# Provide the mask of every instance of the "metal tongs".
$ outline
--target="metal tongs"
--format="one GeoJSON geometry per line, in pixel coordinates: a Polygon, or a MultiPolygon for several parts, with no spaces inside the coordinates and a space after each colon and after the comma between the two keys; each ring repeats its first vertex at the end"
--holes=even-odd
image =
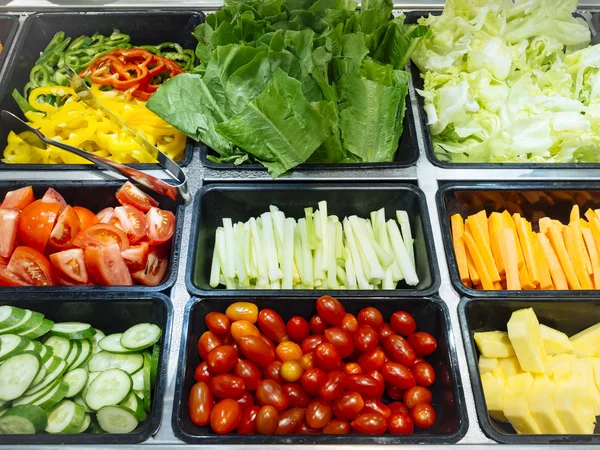
{"type": "Polygon", "coordinates": [[[99,102],[85,83],[71,68],[67,66],[67,71],[71,82],[71,86],[85,104],[96,110],[100,110],[113,122],[125,132],[131,135],[136,142],[145,150],[151,154],[156,154],[159,163],[178,184],[172,185],[145,173],[64,143],[48,138],[37,129],[31,126],[13,114],[5,110],[1,112],[2,120],[28,144],[41,149],[47,149],[49,144],[75,154],[94,163],[101,168],[117,173],[158,193],[181,203],[187,204],[190,200],[186,175],[178,165],[166,155],[127,125],[99,102]]]}

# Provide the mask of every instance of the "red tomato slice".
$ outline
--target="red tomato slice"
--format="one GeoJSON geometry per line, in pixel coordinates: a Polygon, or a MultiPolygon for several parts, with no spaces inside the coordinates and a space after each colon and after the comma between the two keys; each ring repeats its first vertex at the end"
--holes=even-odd
{"type": "Polygon", "coordinates": [[[148,286],[157,286],[162,280],[168,267],[169,259],[168,251],[169,247],[165,245],[154,247],[150,246],[146,267],[139,271],[132,273],[132,277],[137,281],[148,286]]]}
{"type": "Polygon", "coordinates": [[[92,279],[99,284],[108,286],[115,285],[134,285],[126,264],[121,255],[121,251],[118,244],[114,243],[103,247],[89,247],[85,249],[85,262],[89,274],[92,279]]]}
{"type": "Polygon", "coordinates": [[[114,214],[114,208],[110,207],[107,207],[101,211],[96,215],[99,222],[109,224],[114,214]]]}
{"type": "Polygon", "coordinates": [[[16,190],[10,191],[7,193],[1,206],[3,208],[9,208],[21,210],[23,209],[35,201],[33,190],[31,186],[27,186],[16,190]]]}
{"type": "Polygon", "coordinates": [[[95,284],[91,282],[85,283],[80,283],[74,280],[69,278],[61,273],[55,272],[55,278],[57,285],[64,286],[82,286],[93,285],[95,284]]]}
{"type": "Polygon", "coordinates": [[[18,238],[20,243],[43,253],[51,234],[60,209],[60,203],[54,202],[48,202],[41,200],[37,200],[22,210],[19,222],[18,231],[18,238]]]}
{"type": "Polygon", "coordinates": [[[60,213],[50,236],[49,245],[56,250],[65,250],[72,247],[71,243],[80,231],[80,222],[77,214],[71,206],[67,205],[60,213]]]}
{"type": "Polygon", "coordinates": [[[175,215],[169,211],[159,209],[152,207],[145,216],[148,224],[148,237],[151,245],[158,245],[167,242],[173,236],[175,227],[175,215]]]}
{"type": "Polygon", "coordinates": [[[12,209],[0,208],[0,256],[4,258],[9,258],[15,248],[19,217],[20,211],[16,209],[12,209]]]}
{"type": "Polygon", "coordinates": [[[79,219],[80,223],[80,229],[82,230],[86,229],[95,224],[100,222],[97,216],[90,210],[86,208],[80,206],[76,206],[72,208],[76,213],[79,219]]]}
{"type": "Polygon", "coordinates": [[[146,242],[140,242],[138,245],[129,247],[129,248],[122,251],[121,254],[129,268],[130,272],[138,271],[144,269],[146,265],[148,257],[149,248],[149,244],[146,242]]]}
{"type": "Polygon", "coordinates": [[[81,231],[75,238],[71,245],[86,249],[89,247],[106,246],[114,243],[118,244],[121,250],[129,248],[130,244],[126,234],[122,231],[111,225],[102,223],[93,225],[85,230],[81,231]]]}
{"type": "Polygon", "coordinates": [[[20,246],[15,249],[7,267],[10,271],[24,280],[28,284],[36,286],[50,286],[54,285],[53,273],[51,265],[47,258],[40,252],[32,248],[20,246]]]}
{"type": "Polygon", "coordinates": [[[6,287],[25,286],[31,286],[18,276],[8,270],[7,265],[4,261],[0,265],[0,286],[6,287]]]}
{"type": "Polygon", "coordinates": [[[123,229],[126,233],[131,244],[136,243],[145,237],[147,228],[146,217],[142,212],[130,205],[118,207],[114,209],[114,218],[118,219],[123,229]]]}
{"type": "Polygon", "coordinates": [[[135,186],[131,182],[127,182],[117,191],[116,196],[117,200],[123,205],[129,205],[133,206],[141,211],[146,212],[152,207],[156,207],[160,204],[154,199],[135,186]]]}
{"type": "Polygon", "coordinates": [[[60,210],[64,209],[67,205],[67,203],[61,194],[56,191],[56,190],[52,188],[48,188],[48,189],[44,195],[41,200],[45,202],[56,202],[60,204],[60,210]]]}
{"type": "Polygon", "coordinates": [[[57,270],[57,273],[70,280],[84,284],[88,283],[89,277],[86,268],[83,249],[77,248],[67,250],[50,255],[50,261],[57,270]]]}

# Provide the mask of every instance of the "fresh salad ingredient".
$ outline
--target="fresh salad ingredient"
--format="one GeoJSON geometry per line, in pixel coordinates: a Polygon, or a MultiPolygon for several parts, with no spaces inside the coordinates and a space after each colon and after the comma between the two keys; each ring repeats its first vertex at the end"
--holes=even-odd
{"type": "MultiPolygon", "coordinates": [[[[324,296],[317,300],[316,313],[310,321],[322,324],[320,330],[309,330],[306,319],[295,316],[286,321],[273,309],[258,310],[255,305],[245,302],[233,303],[224,313],[210,312],[205,319],[207,329],[198,340],[198,352],[202,360],[194,372],[196,382],[190,390],[188,404],[191,422],[200,426],[210,426],[215,433],[262,434],[349,434],[351,429],[366,434],[412,434],[415,426],[423,430],[434,425],[436,416],[429,387],[435,383],[435,370],[424,359],[436,350],[437,344],[434,337],[424,332],[400,335],[393,332],[385,337],[380,337],[382,327],[390,326],[375,307],[364,308],[355,315],[347,312],[342,304],[332,297],[324,296]],[[416,341],[433,341],[436,345],[420,357],[410,342],[416,337],[416,341]],[[351,328],[344,325],[344,318],[351,316],[358,326],[351,328]]],[[[415,319],[406,311],[396,311],[401,315],[415,319]]]]}
{"type": "Polygon", "coordinates": [[[155,324],[139,323],[121,333],[107,335],[88,324],[76,322],[55,323],[40,313],[3,304],[0,308],[0,398],[1,403],[0,434],[33,434],[44,431],[51,434],[77,434],[98,428],[106,433],[130,433],[146,418],[151,409],[151,397],[159,361],[162,330],[155,324]]]}
{"type": "Polygon", "coordinates": [[[600,54],[599,46],[590,46],[590,31],[586,21],[574,15],[578,6],[577,0],[534,0],[522,2],[452,0],[446,3],[441,17],[432,15],[418,22],[431,29],[412,55],[412,61],[420,68],[424,82],[423,96],[435,154],[442,161],[459,162],[555,163],[600,161],[598,146],[598,68],[595,62],[600,54]]]}
{"type": "Polygon", "coordinates": [[[173,213],[158,208],[158,202],[127,181],[117,192],[116,197],[121,206],[106,208],[97,215],[82,206],[71,207],[58,192],[50,187],[42,199],[34,200],[32,186],[8,192],[0,208],[0,286],[105,285],[133,285],[133,280],[145,285],[155,286],[161,283],[168,267],[170,247],[176,220],[173,213]]]}
{"type": "Polygon", "coordinates": [[[600,323],[569,337],[560,331],[539,323],[534,310],[529,308],[513,312],[507,324],[507,331],[490,331],[474,333],[474,338],[480,352],[479,369],[488,412],[496,420],[510,423],[518,434],[594,434],[596,416],[600,414],[600,386],[596,384],[600,377],[600,349],[599,345],[600,323]]]}
{"type": "Polygon", "coordinates": [[[363,3],[359,12],[355,2],[283,2],[274,4],[255,0],[248,3],[233,2],[207,18],[193,33],[199,41],[196,51],[200,63],[193,74],[180,75],[164,83],[148,102],[147,107],[175,127],[197,141],[201,141],[218,154],[210,159],[216,162],[241,164],[248,161],[261,162],[275,178],[304,162],[317,163],[385,162],[394,160],[402,131],[409,74],[403,70],[413,50],[426,31],[426,26],[405,25],[403,16],[392,19],[392,0],[376,0],[363,3]]]}
{"type": "Polygon", "coordinates": [[[396,211],[397,222],[392,219],[386,221],[385,209],[371,212],[370,219],[363,219],[353,215],[340,221],[337,216],[328,214],[327,201],[320,201],[315,212],[312,207],[305,208],[305,217],[300,219],[288,218],[275,206],[270,206],[269,211],[245,223],[239,222],[234,224],[230,218],[223,218],[223,226],[216,230],[209,286],[215,288],[222,284],[228,289],[395,289],[403,279],[408,286],[416,286],[419,282],[415,264],[414,243],[409,219],[406,211],[396,211]]]}
{"type": "Polygon", "coordinates": [[[569,289],[580,290],[600,289],[600,259],[598,251],[600,244],[600,216],[590,208],[585,214],[587,221],[580,217],[579,207],[575,204],[571,211],[569,223],[565,224],[549,217],[539,217],[537,226],[538,232],[533,232],[533,224],[518,213],[511,215],[508,211],[491,213],[488,217],[484,209],[464,220],[458,213],[451,217],[452,239],[460,279],[468,287],[487,290],[565,290],[569,289]]]}

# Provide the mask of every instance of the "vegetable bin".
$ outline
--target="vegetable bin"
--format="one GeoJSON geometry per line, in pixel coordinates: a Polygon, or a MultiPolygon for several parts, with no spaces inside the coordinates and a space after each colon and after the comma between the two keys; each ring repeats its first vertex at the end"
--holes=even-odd
{"type": "Polygon", "coordinates": [[[162,420],[163,399],[167,381],[167,368],[172,318],[172,307],[168,298],[160,293],[100,294],[88,293],[75,298],[69,294],[50,294],[39,292],[0,294],[0,305],[9,305],[42,313],[50,320],[58,322],[67,322],[71,321],[88,323],[108,333],[122,332],[136,324],[146,322],[158,325],[163,333],[158,343],[161,350],[156,382],[151,395],[152,400],[151,409],[147,419],[139,425],[137,429],[129,434],[94,434],[89,431],[81,434],[51,434],[41,433],[30,435],[3,435],[0,441],[3,445],[27,445],[92,444],[96,445],[133,444],[145,441],[157,432],[162,420]]]}
{"type": "MultiPolygon", "coordinates": [[[[436,292],[439,285],[439,277],[429,218],[423,192],[414,185],[403,183],[372,183],[368,184],[324,183],[293,183],[272,182],[250,184],[224,184],[218,183],[206,185],[198,192],[194,204],[191,243],[189,250],[186,278],[187,289],[195,296],[231,296],[248,295],[248,290],[211,289],[209,282],[216,229],[222,225],[222,218],[230,218],[234,221],[246,221],[268,211],[270,205],[275,205],[288,217],[303,218],[305,207],[317,207],[318,202],[324,200],[328,202],[329,214],[334,214],[341,218],[354,215],[368,219],[370,212],[386,208],[386,221],[395,217],[395,210],[406,210],[410,219],[414,243],[416,270],[419,280],[418,286],[407,286],[403,280],[395,290],[385,290],[387,296],[426,296],[436,292]]],[[[286,295],[297,296],[313,295],[311,290],[286,290],[286,295]]],[[[280,296],[282,291],[272,290],[257,290],[257,295],[280,296]]],[[[357,295],[374,296],[382,294],[372,291],[358,291],[357,295]]],[[[334,294],[339,291],[327,291],[334,294]]]]}
{"type": "Polygon", "coordinates": [[[0,17],[0,42],[3,48],[0,54],[0,70],[4,67],[7,57],[11,50],[13,46],[13,41],[19,27],[19,20],[18,16],[2,15],[0,17]]]}
{"type": "MultiPolygon", "coordinates": [[[[437,339],[438,348],[427,360],[436,368],[437,380],[432,386],[433,402],[437,415],[437,422],[427,430],[416,430],[414,435],[363,435],[359,434],[339,435],[238,435],[234,433],[227,435],[217,435],[208,427],[195,426],[191,421],[188,410],[188,397],[194,381],[194,371],[200,360],[198,353],[198,339],[206,329],[204,318],[210,312],[216,311],[224,313],[230,303],[216,298],[203,299],[193,298],[187,305],[184,319],[181,350],[175,393],[172,425],[176,436],[188,443],[211,445],[219,444],[239,445],[327,444],[331,445],[354,444],[432,444],[455,443],[465,435],[468,425],[463,390],[450,325],[449,312],[444,302],[436,298],[411,299],[407,298],[362,298],[361,297],[338,297],[348,313],[357,314],[360,309],[368,306],[378,308],[387,320],[395,310],[405,310],[414,316],[419,330],[429,332],[437,339]]],[[[249,296],[242,300],[255,303],[259,309],[270,308],[278,312],[285,322],[295,315],[309,319],[316,311],[315,304],[318,294],[298,302],[296,298],[269,298],[249,296]]]]}
{"type": "Polygon", "coordinates": [[[595,209],[600,207],[600,186],[596,183],[561,182],[496,182],[494,183],[448,183],[441,186],[436,195],[445,250],[452,284],[462,294],[473,297],[502,298],[508,293],[512,296],[543,297],[565,297],[569,298],[585,296],[595,291],[575,290],[561,290],[507,291],[477,290],[466,287],[460,279],[452,239],[450,217],[458,212],[464,218],[485,208],[488,215],[492,212],[500,212],[507,210],[510,214],[517,213],[532,223],[536,232],[537,221],[540,217],[547,216],[565,223],[569,223],[569,214],[574,204],[579,206],[582,218],[588,208],[595,209]]]}
{"type": "MultiPolygon", "coordinates": [[[[20,40],[16,45],[15,51],[7,62],[8,67],[0,84],[0,109],[5,109],[24,117],[12,96],[14,88],[22,93],[25,85],[29,80],[30,73],[41,53],[56,33],[62,30],[67,37],[75,38],[82,35],[90,36],[97,32],[109,35],[116,29],[131,36],[131,42],[135,45],[152,45],[167,41],[175,42],[186,48],[194,49],[197,41],[192,34],[195,27],[205,19],[202,13],[179,11],[146,12],[142,11],[104,12],[95,11],[91,12],[54,12],[33,14],[25,20],[20,40]]],[[[53,165],[35,164],[7,164],[0,162],[0,170],[70,170],[94,169],[96,165],[68,164],[53,165]]],[[[192,140],[188,139],[183,159],[177,162],[182,166],[187,165],[191,160],[195,144],[192,140]]],[[[0,141],[3,149],[10,131],[5,127],[0,127],[0,141]]],[[[133,164],[138,169],[155,169],[158,164],[133,164]]]]}

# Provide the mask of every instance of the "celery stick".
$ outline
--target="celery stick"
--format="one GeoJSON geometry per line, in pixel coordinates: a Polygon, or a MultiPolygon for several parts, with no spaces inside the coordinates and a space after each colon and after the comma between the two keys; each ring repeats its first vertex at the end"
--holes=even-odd
{"type": "Polygon", "coordinates": [[[225,259],[221,261],[223,272],[226,279],[233,279],[236,277],[235,260],[235,252],[236,240],[233,231],[233,227],[231,218],[224,218],[223,220],[225,252],[225,259]]]}
{"type": "Polygon", "coordinates": [[[272,281],[271,284],[270,289],[277,290],[281,289],[281,285],[280,280],[274,280],[276,281],[272,281]]]}
{"type": "Polygon", "coordinates": [[[356,240],[357,246],[364,256],[365,266],[369,266],[369,270],[365,269],[370,283],[378,284],[384,278],[385,273],[371,244],[371,240],[365,226],[364,221],[356,216],[352,216],[349,218],[356,240]]]}
{"type": "Polygon", "coordinates": [[[394,283],[396,283],[404,279],[400,266],[396,260],[394,252],[390,242],[385,222],[379,222],[379,231],[380,243],[383,249],[389,254],[394,256],[394,261],[391,266],[392,275],[392,279],[394,283]]]}
{"type": "Polygon", "coordinates": [[[315,227],[315,232],[318,237],[319,241],[314,251],[313,258],[313,266],[314,270],[313,274],[315,280],[324,280],[326,276],[324,271],[323,258],[322,260],[323,250],[323,245],[326,240],[326,236],[322,235],[322,230],[320,226],[321,220],[321,211],[317,210],[314,215],[315,227]]]}
{"type": "Polygon", "coordinates": [[[286,218],[283,225],[283,257],[281,261],[281,265],[283,272],[282,289],[293,289],[294,257],[294,238],[295,220],[292,218],[286,218]]]}
{"type": "Polygon", "coordinates": [[[319,289],[323,288],[323,281],[321,280],[315,280],[314,287],[315,289],[319,289]]]}
{"type": "Polygon", "coordinates": [[[265,253],[269,279],[271,282],[276,281],[281,279],[283,275],[279,267],[279,263],[275,246],[275,241],[272,222],[270,213],[263,213],[261,216],[263,226],[262,231],[262,240],[265,247],[265,253]]]}
{"type": "Polygon", "coordinates": [[[320,201],[318,204],[320,215],[320,221],[322,241],[323,250],[322,253],[322,267],[326,269],[329,259],[329,248],[330,246],[328,236],[328,227],[327,223],[328,219],[327,201],[320,201]]]}
{"type": "Polygon", "coordinates": [[[298,222],[298,227],[300,231],[300,235],[302,248],[302,260],[304,268],[303,267],[303,272],[305,276],[303,279],[303,283],[307,288],[312,289],[314,288],[314,283],[312,262],[312,258],[306,225],[306,220],[301,218],[298,222]]]}
{"type": "Polygon", "coordinates": [[[337,273],[337,278],[341,284],[340,288],[341,287],[347,288],[348,284],[348,279],[345,271],[343,267],[338,266],[336,271],[337,273]]]}
{"type": "MultiPolygon", "coordinates": [[[[328,271],[327,284],[327,289],[337,289],[339,286],[337,280],[337,262],[336,258],[335,249],[332,249],[329,253],[328,271]]],[[[336,223],[337,217],[333,220],[331,216],[328,220],[328,237],[330,243],[336,243],[336,223]]]]}
{"type": "Polygon", "coordinates": [[[249,279],[258,279],[258,274],[254,256],[251,236],[251,232],[249,223],[243,224],[242,237],[243,252],[245,260],[246,269],[249,279]]]}
{"type": "Polygon", "coordinates": [[[369,237],[370,243],[377,256],[378,259],[382,266],[384,270],[391,266],[394,261],[393,252],[388,252],[382,248],[375,238],[374,233],[370,225],[365,222],[363,222],[364,227],[369,237]]]}
{"type": "Polygon", "coordinates": [[[216,288],[219,284],[219,280],[221,272],[221,265],[220,267],[218,252],[219,244],[223,239],[223,228],[218,228],[216,234],[211,267],[210,279],[209,284],[212,288],[216,288]]]}
{"type": "Polygon", "coordinates": [[[344,255],[343,234],[343,230],[341,222],[337,221],[335,224],[336,232],[335,256],[338,262],[339,263],[343,263],[344,255]]]}
{"type": "Polygon", "coordinates": [[[280,211],[274,204],[269,207],[274,230],[274,238],[276,246],[278,259],[280,262],[283,254],[283,220],[280,215],[280,211]]]}
{"type": "Polygon", "coordinates": [[[265,249],[263,248],[261,234],[258,228],[258,224],[254,217],[249,220],[253,243],[253,248],[256,258],[258,273],[257,288],[265,288],[269,283],[268,272],[265,253],[265,249]]]}
{"type": "Polygon", "coordinates": [[[407,252],[398,227],[395,221],[389,220],[387,223],[387,228],[391,243],[393,249],[397,260],[403,273],[406,283],[411,286],[418,285],[419,281],[415,268],[407,252]]]}
{"type": "Polygon", "coordinates": [[[378,240],[378,229],[377,222],[378,212],[376,211],[372,211],[370,214],[372,229],[375,239],[378,240]]]}
{"type": "Polygon", "coordinates": [[[249,287],[249,282],[246,271],[244,263],[244,259],[242,249],[243,243],[241,239],[241,232],[242,228],[236,223],[234,227],[234,233],[236,241],[235,250],[235,261],[236,271],[239,282],[242,287],[247,288],[249,287]]]}
{"type": "Polygon", "coordinates": [[[308,207],[304,209],[306,222],[310,245],[312,250],[315,250],[321,241],[320,237],[317,233],[315,226],[313,214],[313,207],[308,207]]]}
{"type": "MultiPolygon", "coordinates": [[[[355,274],[360,289],[370,289],[371,287],[365,276],[356,243],[353,235],[353,231],[349,219],[345,218],[343,222],[343,226],[347,242],[350,249],[350,252],[355,274]]],[[[346,269],[348,274],[348,267],[347,269],[346,269]]]]}
{"type": "Polygon", "coordinates": [[[304,267],[303,262],[303,254],[301,242],[300,231],[298,226],[296,226],[294,232],[294,257],[295,265],[298,271],[300,279],[300,283],[295,283],[302,285],[305,279],[304,267]]]}
{"type": "Polygon", "coordinates": [[[399,209],[396,213],[397,219],[401,227],[402,234],[406,249],[411,259],[413,266],[415,265],[414,244],[414,239],[412,238],[412,234],[410,225],[410,221],[407,212],[399,209]]]}
{"type": "Polygon", "coordinates": [[[345,268],[347,285],[350,289],[357,289],[357,285],[355,272],[350,251],[347,246],[344,251],[345,264],[345,268]]]}

